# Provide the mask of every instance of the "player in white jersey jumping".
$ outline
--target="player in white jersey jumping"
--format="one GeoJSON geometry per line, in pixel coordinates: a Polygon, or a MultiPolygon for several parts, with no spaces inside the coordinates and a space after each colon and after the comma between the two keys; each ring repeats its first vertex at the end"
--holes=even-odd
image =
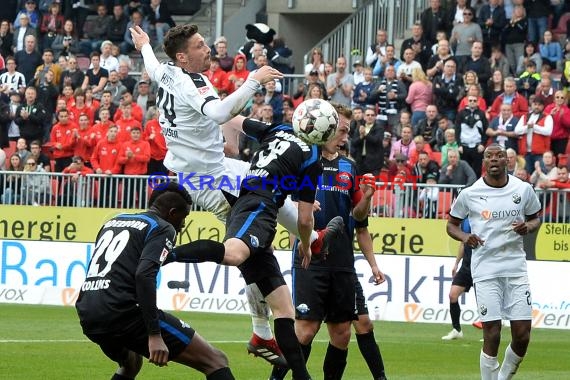
{"type": "MultiPolygon", "coordinates": [[[[147,35],[139,26],[130,29],[136,49],[141,51],[147,71],[152,79],[158,82],[157,105],[160,111],[159,119],[166,141],[168,151],[164,160],[164,165],[179,176],[179,181],[186,187],[195,203],[204,209],[213,213],[224,222],[229,211],[239,194],[239,184],[249,170],[249,163],[225,157],[224,152],[224,140],[220,126],[239,114],[263,83],[283,77],[279,71],[269,66],[264,66],[250,74],[246,81],[233,93],[221,101],[214,87],[202,72],[210,67],[210,49],[194,25],[179,25],[169,30],[164,41],[164,50],[173,62],[159,63],[154,54],[147,35]]],[[[251,310],[254,334],[248,345],[248,350],[273,364],[284,365],[284,359],[274,339],[269,323],[269,309],[256,285],[246,286],[246,293],[251,310]]],[[[287,199],[279,211],[278,222],[293,234],[297,234],[297,209],[291,200],[287,199]]],[[[311,249],[317,253],[323,245],[324,237],[334,232],[334,228],[311,234],[311,249]]],[[[231,148],[239,139],[234,128],[227,127],[223,129],[226,142],[231,148]]]]}
{"type": "Polygon", "coordinates": [[[541,224],[538,215],[541,208],[538,198],[530,184],[508,174],[506,170],[507,160],[506,150],[498,144],[493,144],[485,149],[483,163],[487,173],[472,185],[462,190],[451,209],[447,229],[448,235],[462,242],[473,249],[471,267],[477,303],[483,327],[484,341],[480,359],[481,380],[509,379],[513,377],[525,355],[529,344],[532,318],[531,295],[527,273],[526,254],[523,248],[523,236],[537,230],[541,224]],[[502,319],[510,320],[512,341],[506,349],[502,367],[497,358],[501,335],[502,319]],[[460,222],[468,217],[471,225],[471,233],[462,232],[460,222]]]}

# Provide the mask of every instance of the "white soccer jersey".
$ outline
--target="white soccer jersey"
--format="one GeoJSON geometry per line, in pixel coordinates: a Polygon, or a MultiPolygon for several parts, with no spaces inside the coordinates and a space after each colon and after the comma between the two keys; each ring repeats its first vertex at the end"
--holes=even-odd
{"type": "Polygon", "coordinates": [[[166,142],[168,151],[164,160],[165,167],[174,172],[188,174],[197,173],[195,177],[202,175],[214,175],[224,170],[224,163],[223,139],[220,126],[210,118],[203,114],[203,108],[206,103],[219,97],[207,77],[201,74],[190,73],[171,63],[161,63],[154,72],[149,71],[149,76],[159,84],[156,102],[160,112],[159,120],[166,142]]]}
{"type": "Polygon", "coordinates": [[[24,75],[21,73],[16,71],[12,74],[6,72],[0,75],[0,85],[8,84],[10,90],[14,90],[18,91],[21,88],[26,87],[26,83],[24,75]]]}
{"type": "Polygon", "coordinates": [[[508,175],[508,183],[503,187],[499,188],[488,186],[482,178],[478,179],[473,185],[462,190],[451,208],[450,215],[459,219],[469,218],[472,232],[484,240],[484,244],[473,250],[471,265],[472,278],[474,282],[497,277],[515,277],[527,275],[526,257],[521,236],[513,231],[513,223],[522,222],[525,215],[532,215],[538,212],[541,208],[538,198],[530,184],[522,181],[514,176],[508,175]]]}

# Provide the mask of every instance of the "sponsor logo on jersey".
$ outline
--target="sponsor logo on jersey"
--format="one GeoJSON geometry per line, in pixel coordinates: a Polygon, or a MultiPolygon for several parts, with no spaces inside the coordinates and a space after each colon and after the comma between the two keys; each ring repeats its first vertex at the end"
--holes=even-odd
{"type": "Polygon", "coordinates": [[[198,88],[198,90],[199,94],[203,96],[209,92],[209,87],[202,87],[198,88]]]}
{"type": "Polygon", "coordinates": [[[259,241],[256,235],[250,235],[250,240],[252,247],[256,248],[259,247],[259,241]]]}
{"type": "Polygon", "coordinates": [[[515,192],[512,196],[512,199],[515,204],[520,204],[521,200],[522,199],[520,194],[516,193],[515,192]]]}
{"type": "Polygon", "coordinates": [[[160,256],[160,261],[161,263],[164,262],[169,253],[169,252],[170,251],[165,248],[163,248],[163,249],[160,256]]]}
{"type": "Polygon", "coordinates": [[[486,220],[495,219],[509,218],[514,217],[521,216],[521,212],[522,213],[520,209],[511,209],[509,210],[498,210],[494,211],[490,210],[485,210],[481,211],[481,217],[486,220]]]}

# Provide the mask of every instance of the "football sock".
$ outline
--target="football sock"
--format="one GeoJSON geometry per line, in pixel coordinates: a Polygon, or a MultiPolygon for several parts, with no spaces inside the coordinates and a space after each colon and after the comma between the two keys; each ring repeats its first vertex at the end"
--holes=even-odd
{"type": "Polygon", "coordinates": [[[284,380],[285,377],[289,370],[287,367],[273,366],[271,374],[269,378],[269,380],[284,380]]]}
{"type": "Polygon", "coordinates": [[[460,307],[458,302],[453,302],[455,303],[450,303],[450,315],[452,323],[453,328],[458,331],[460,332],[461,331],[460,318],[460,311],[461,313],[460,307]]]}
{"type": "Polygon", "coordinates": [[[343,374],[347,363],[346,358],[347,358],[348,350],[343,350],[336,347],[329,343],[327,349],[323,365],[324,380],[340,380],[343,374]]]}
{"type": "Polygon", "coordinates": [[[291,318],[276,318],[274,321],[274,327],[275,337],[280,348],[293,374],[293,378],[296,380],[306,380],[310,379],[305,363],[302,350],[295,334],[294,325],[294,320],[291,318]]]}
{"type": "Polygon", "coordinates": [[[235,380],[235,379],[231,371],[228,367],[224,367],[217,370],[213,372],[206,376],[206,380],[235,380]]]}
{"type": "Polygon", "coordinates": [[[133,380],[133,378],[122,375],[116,373],[112,376],[111,380],[133,380]]]}
{"type": "Polygon", "coordinates": [[[510,343],[505,350],[505,356],[499,372],[498,379],[501,380],[507,380],[512,379],[517,371],[519,366],[523,359],[523,357],[518,356],[512,349],[510,343]]]}
{"type": "Polygon", "coordinates": [[[492,357],[488,355],[481,351],[480,358],[480,362],[481,380],[497,380],[499,371],[499,365],[497,357],[492,357]]]}
{"type": "Polygon", "coordinates": [[[368,366],[371,373],[374,379],[376,379],[385,374],[385,370],[383,360],[378,346],[375,340],[374,334],[373,330],[365,334],[356,334],[356,338],[359,349],[368,366]]]}
{"type": "MultiPolygon", "coordinates": [[[[298,236],[298,228],[297,224],[298,218],[298,210],[296,206],[290,198],[291,197],[286,197],[283,206],[279,209],[277,218],[277,222],[280,224],[288,231],[292,234],[298,236]]],[[[312,231],[310,241],[311,243],[315,241],[318,237],[317,231],[312,231]]]]}
{"type": "Polygon", "coordinates": [[[311,353],[312,345],[311,343],[310,343],[306,345],[300,344],[303,354],[305,361],[305,363],[308,362],[309,357],[311,353]]]}
{"type": "Polygon", "coordinates": [[[225,248],[224,244],[210,240],[197,240],[192,242],[175,247],[171,254],[167,258],[167,260],[163,263],[166,264],[174,261],[178,262],[193,263],[210,262],[221,263],[225,254],[225,248]]]}
{"type": "Polygon", "coordinates": [[[269,340],[273,338],[273,335],[269,321],[270,311],[269,307],[266,302],[258,287],[255,283],[246,285],[246,293],[252,321],[253,332],[262,339],[269,340]]]}

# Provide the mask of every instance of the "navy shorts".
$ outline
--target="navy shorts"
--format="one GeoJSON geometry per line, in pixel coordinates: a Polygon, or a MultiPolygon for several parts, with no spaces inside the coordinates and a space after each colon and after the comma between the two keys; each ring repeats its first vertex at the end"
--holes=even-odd
{"type": "Polygon", "coordinates": [[[452,285],[460,286],[465,288],[465,292],[469,292],[470,288],[473,286],[473,282],[471,274],[470,268],[466,267],[467,266],[462,265],[454,277],[452,283],[452,285]]]}

